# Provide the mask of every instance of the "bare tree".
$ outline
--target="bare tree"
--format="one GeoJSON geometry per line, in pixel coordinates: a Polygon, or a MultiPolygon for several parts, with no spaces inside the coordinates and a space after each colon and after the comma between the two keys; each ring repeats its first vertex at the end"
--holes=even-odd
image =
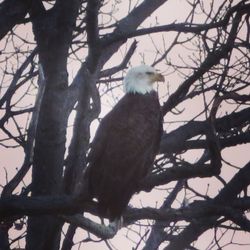
{"type": "Polygon", "coordinates": [[[133,207],[128,207],[124,215],[123,231],[134,249],[167,249],[171,250],[190,249],[222,249],[234,244],[250,244],[242,241],[243,231],[250,232],[249,210],[250,200],[247,190],[250,183],[250,156],[245,155],[238,166],[232,159],[239,157],[236,150],[249,151],[250,133],[250,59],[249,54],[250,14],[250,1],[242,0],[180,1],[184,9],[180,19],[162,23],[160,17],[165,14],[170,16],[171,7],[179,4],[166,0],[121,1],[87,0],[57,1],[49,0],[3,0],[0,5],[1,70],[0,101],[1,114],[0,127],[2,135],[0,139],[2,158],[10,162],[13,157],[24,160],[15,171],[8,165],[1,166],[0,237],[0,249],[21,249],[25,244],[27,250],[67,250],[94,242],[104,249],[113,249],[114,242],[110,239],[119,234],[115,229],[98,222],[98,214],[95,201],[90,201],[83,177],[93,124],[97,124],[110,107],[121,97],[121,84],[124,72],[131,65],[143,61],[164,71],[167,81],[165,87],[159,89],[164,117],[164,133],[153,171],[141,183],[137,198],[144,197],[141,191],[149,192],[153,200],[146,206],[132,200],[133,207]],[[210,242],[203,243],[197,239],[205,233],[212,237],[210,242]],[[147,54],[143,41],[151,44],[152,51],[147,54]],[[160,192],[155,205],[153,192],[160,192]],[[127,8],[127,14],[122,14],[118,11],[127,8]],[[84,236],[79,238],[79,228],[84,236]],[[119,62],[113,58],[119,54],[119,62]],[[9,151],[12,157],[4,156],[9,151]],[[135,49],[145,51],[138,54],[135,49]],[[76,235],[79,241],[72,239],[76,235]]]}

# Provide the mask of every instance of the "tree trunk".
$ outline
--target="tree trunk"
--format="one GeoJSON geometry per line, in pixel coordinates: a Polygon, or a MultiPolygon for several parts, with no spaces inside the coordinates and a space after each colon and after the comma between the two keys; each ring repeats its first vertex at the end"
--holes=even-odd
{"type": "MultiPolygon", "coordinates": [[[[39,60],[42,67],[42,74],[44,78],[45,90],[38,119],[37,132],[35,142],[33,170],[32,173],[32,196],[47,195],[54,195],[62,192],[62,181],[66,136],[67,123],[68,117],[65,113],[68,88],[67,63],[68,52],[72,37],[72,32],[77,15],[78,5],[78,1],[69,1],[71,2],[58,1],[52,11],[45,11],[44,6],[35,3],[31,12],[31,16],[33,20],[33,28],[39,51],[39,60]]],[[[42,216],[38,217],[30,217],[28,221],[27,240],[27,244],[26,248],[29,250],[54,250],[59,249],[62,223],[58,218],[51,216],[42,216]]]]}

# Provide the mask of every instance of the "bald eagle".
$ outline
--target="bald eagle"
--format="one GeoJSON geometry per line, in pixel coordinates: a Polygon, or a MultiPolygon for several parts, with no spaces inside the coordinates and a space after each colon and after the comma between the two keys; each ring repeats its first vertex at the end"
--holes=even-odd
{"type": "Polygon", "coordinates": [[[130,69],[124,79],[124,85],[125,95],[116,105],[102,120],[91,145],[91,149],[88,158],[89,162],[88,171],[88,177],[89,189],[92,196],[97,198],[100,216],[108,216],[111,221],[119,219],[132,196],[138,189],[138,185],[143,178],[148,174],[152,167],[159,145],[162,132],[162,119],[158,97],[157,93],[153,89],[153,83],[157,81],[164,81],[164,77],[153,68],[145,65],[141,65],[130,69]]]}

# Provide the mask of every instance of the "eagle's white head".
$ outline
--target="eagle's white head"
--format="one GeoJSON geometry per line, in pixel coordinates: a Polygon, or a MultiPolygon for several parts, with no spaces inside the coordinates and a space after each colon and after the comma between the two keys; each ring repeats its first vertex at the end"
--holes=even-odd
{"type": "Polygon", "coordinates": [[[156,71],[153,67],[145,65],[139,65],[141,66],[134,67],[130,69],[124,79],[124,89],[126,93],[134,93],[145,94],[151,92],[153,89],[153,83],[159,81],[160,81],[164,82],[164,78],[163,75],[156,71]]]}

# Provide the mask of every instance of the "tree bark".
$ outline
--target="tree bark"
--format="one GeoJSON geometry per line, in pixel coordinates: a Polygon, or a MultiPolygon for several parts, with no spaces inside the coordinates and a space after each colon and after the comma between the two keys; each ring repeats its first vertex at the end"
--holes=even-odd
{"type": "MultiPolygon", "coordinates": [[[[67,64],[68,50],[71,43],[72,33],[78,10],[78,1],[73,1],[69,4],[58,0],[52,10],[46,11],[41,3],[35,3],[31,11],[31,15],[33,22],[33,28],[38,47],[40,63],[42,67],[46,86],[41,106],[38,122],[34,153],[34,161],[32,175],[32,196],[45,195],[54,195],[62,192],[62,177],[63,171],[66,136],[67,121],[68,117],[65,114],[65,105],[67,97],[67,89],[68,85],[67,72],[67,64]]],[[[54,250],[59,249],[62,222],[58,219],[52,216],[43,216],[39,217],[30,217],[28,222],[27,239],[26,249],[30,250],[36,249],[39,250],[54,250]]]]}

